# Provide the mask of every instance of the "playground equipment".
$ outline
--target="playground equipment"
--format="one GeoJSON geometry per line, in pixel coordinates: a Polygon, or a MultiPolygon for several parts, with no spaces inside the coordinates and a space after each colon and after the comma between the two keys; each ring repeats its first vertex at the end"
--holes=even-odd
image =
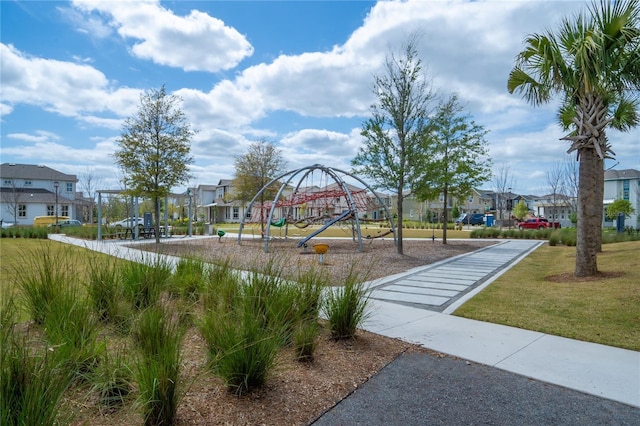
{"type": "Polygon", "coordinates": [[[320,264],[323,264],[324,256],[327,252],[329,248],[330,247],[326,244],[322,243],[318,243],[313,246],[315,253],[318,254],[318,260],[320,264]]]}
{"type": "Polygon", "coordinates": [[[298,228],[305,228],[313,224],[322,224],[322,226],[298,242],[298,247],[306,246],[308,241],[333,225],[348,222],[351,226],[352,238],[357,241],[359,251],[363,252],[360,225],[366,215],[372,214],[373,218],[366,221],[387,222],[395,240],[395,229],[392,217],[385,204],[373,190],[366,183],[356,176],[338,169],[316,164],[282,174],[265,185],[254,197],[248,205],[249,216],[243,218],[240,224],[237,243],[240,244],[244,227],[247,222],[260,223],[267,225],[263,228],[264,251],[268,252],[271,225],[284,230],[285,238],[288,236],[289,224],[298,228]],[[273,200],[261,203],[255,200],[264,199],[264,191],[280,186],[273,200]],[[365,189],[349,185],[344,178],[349,178],[361,184],[365,189]]]}

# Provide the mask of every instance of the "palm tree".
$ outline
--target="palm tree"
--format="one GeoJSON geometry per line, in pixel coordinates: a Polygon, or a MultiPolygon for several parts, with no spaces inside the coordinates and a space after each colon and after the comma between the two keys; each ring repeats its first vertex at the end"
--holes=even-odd
{"type": "Polygon", "coordinates": [[[574,20],[564,19],[557,33],[534,34],[525,38],[525,49],[516,57],[516,65],[509,75],[508,88],[510,94],[518,90],[529,103],[537,106],[560,96],[562,101],[558,116],[561,126],[571,132],[562,139],[571,142],[569,153],[576,152],[579,165],[577,243],[575,275],[581,277],[595,275],[597,271],[597,254],[600,249],[603,212],[604,160],[614,155],[606,135],[606,128],[611,127],[625,132],[639,124],[640,56],[640,0],[611,1],[601,0],[590,5],[588,15],[577,15],[574,20]]]}

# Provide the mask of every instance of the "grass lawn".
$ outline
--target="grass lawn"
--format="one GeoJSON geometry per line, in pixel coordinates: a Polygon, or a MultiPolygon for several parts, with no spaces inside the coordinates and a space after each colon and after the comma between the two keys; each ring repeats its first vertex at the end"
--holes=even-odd
{"type": "Polygon", "coordinates": [[[573,276],[576,247],[554,246],[544,245],[507,272],[455,312],[458,316],[527,329],[570,338],[640,351],[640,241],[603,245],[603,252],[598,257],[598,267],[602,275],[594,279],[577,280],[573,276]]]}

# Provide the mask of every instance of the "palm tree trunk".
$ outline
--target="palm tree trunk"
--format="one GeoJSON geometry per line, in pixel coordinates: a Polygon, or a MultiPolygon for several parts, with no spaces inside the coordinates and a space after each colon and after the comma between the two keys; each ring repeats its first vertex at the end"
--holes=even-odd
{"type": "Polygon", "coordinates": [[[602,199],[603,195],[599,190],[600,186],[599,179],[603,180],[602,161],[594,149],[586,148],[580,148],[578,206],[578,214],[575,273],[577,277],[591,276],[597,274],[597,254],[601,240],[602,199]]]}

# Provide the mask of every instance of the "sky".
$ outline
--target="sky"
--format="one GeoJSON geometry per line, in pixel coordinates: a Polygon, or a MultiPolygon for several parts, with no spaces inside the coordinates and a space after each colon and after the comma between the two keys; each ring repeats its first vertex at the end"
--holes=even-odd
{"type": "MultiPolygon", "coordinates": [[[[28,1],[0,0],[1,29],[0,38],[0,162],[39,164],[79,177],[79,189],[88,176],[102,189],[120,189],[122,175],[113,158],[125,119],[136,114],[143,91],[162,87],[181,99],[180,107],[197,133],[192,140],[191,151],[194,161],[188,186],[211,185],[234,176],[234,159],[246,153],[251,143],[265,139],[281,150],[289,171],[317,164],[348,171],[362,141],[361,128],[371,113],[374,77],[382,74],[385,57],[401,48],[411,34],[419,33],[418,53],[435,91],[443,99],[456,92],[470,117],[488,131],[486,137],[495,175],[508,175],[514,193],[542,195],[551,192],[546,175],[552,169],[576,158],[566,153],[568,142],[559,140],[565,133],[557,124],[558,101],[534,108],[517,94],[509,94],[506,87],[508,75],[527,35],[558,29],[561,19],[585,10],[588,1],[446,1],[424,0],[386,1],[28,1]]],[[[607,134],[617,158],[606,161],[605,168],[640,170],[640,127],[624,134],[610,129],[607,134]]],[[[481,188],[495,189],[495,177],[481,188]]],[[[187,184],[172,190],[184,192],[187,184]]]]}

